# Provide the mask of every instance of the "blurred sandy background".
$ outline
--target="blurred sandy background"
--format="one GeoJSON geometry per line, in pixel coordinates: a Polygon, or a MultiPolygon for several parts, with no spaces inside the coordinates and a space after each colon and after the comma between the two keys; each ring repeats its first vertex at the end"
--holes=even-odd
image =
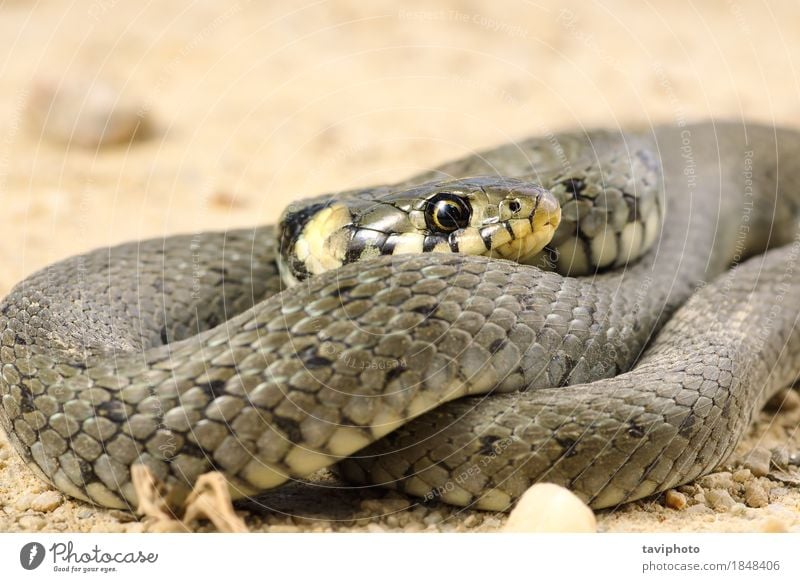
{"type": "MultiPolygon", "coordinates": [[[[81,251],[126,240],[273,221],[287,202],[305,195],[398,179],[447,159],[509,140],[569,127],[737,117],[800,126],[800,16],[796,1],[736,2],[579,1],[419,2],[125,2],[114,0],[35,3],[13,0],[0,4],[0,260],[0,293],[45,264],[81,251]],[[152,128],[150,135],[129,145],[96,148],[58,142],[30,118],[30,101],[44,80],[54,87],[109,82],[145,115],[152,128]]],[[[0,529],[133,529],[109,514],[67,501],[54,510],[37,513],[21,496],[47,490],[31,480],[4,440],[0,440],[0,529]]],[[[643,504],[603,517],[604,529],[758,529],[761,517],[715,512],[692,516],[643,504]]],[[[447,515],[424,526],[445,530],[461,523],[469,514],[447,515]]],[[[797,497],[777,509],[797,510],[797,497]]],[[[792,421],[764,417],[770,427],[792,421]]]]}

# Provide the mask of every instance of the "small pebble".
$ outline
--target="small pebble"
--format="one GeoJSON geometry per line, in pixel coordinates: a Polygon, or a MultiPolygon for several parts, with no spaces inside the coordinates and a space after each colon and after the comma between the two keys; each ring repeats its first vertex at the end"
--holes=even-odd
{"type": "Polygon", "coordinates": [[[366,528],[367,531],[373,533],[385,533],[386,529],[382,526],[380,524],[374,523],[369,523],[366,528]]]}
{"type": "Polygon", "coordinates": [[[33,125],[43,136],[52,141],[93,149],[104,146],[131,142],[137,134],[144,133],[146,120],[143,108],[134,101],[124,96],[110,83],[101,80],[72,78],[68,79],[41,79],[35,82],[32,90],[28,115],[33,125]]]}
{"type": "Polygon", "coordinates": [[[784,448],[777,448],[773,449],[772,448],[771,463],[775,466],[782,469],[786,469],[789,464],[789,455],[788,451],[784,448]]]}
{"type": "Polygon", "coordinates": [[[744,496],[746,504],[750,507],[757,508],[764,507],[768,504],[769,500],[767,493],[761,485],[755,481],[751,481],[745,485],[745,489],[744,496]]]}
{"type": "Polygon", "coordinates": [[[53,510],[48,518],[54,521],[64,521],[70,518],[74,513],[74,507],[69,504],[63,504],[53,510]]]}
{"type": "Polygon", "coordinates": [[[19,518],[18,522],[21,527],[26,530],[33,531],[39,531],[46,525],[46,521],[41,517],[33,515],[26,515],[19,518]]]}
{"type": "Polygon", "coordinates": [[[714,489],[706,492],[706,499],[713,509],[719,512],[723,512],[727,511],[736,503],[727,490],[723,489],[714,489]]]}
{"type": "Polygon", "coordinates": [[[388,497],[382,500],[384,506],[388,511],[395,512],[401,511],[407,509],[411,506],[411,502],[408,498],[400,497],[388,497]]]}
{"type": "Polygon", "coordinates": [[[757,447],[750,451],[743,459],[744,465],[751,471],[754,476],[761,477],[765,476],[769,473],[772,454],[768,449],[761,447],[757,447]]]}
{"type": "Polygon", "coordinates": [[[681,510],[685,508],[688,502],[686,495],[675,490],[671,489],[666,492],[665,497],[665,502],[666,506],[677,510],[681,510]]]}
{"type": "Polygon", "coordinates": [[[791,388],[783,388],[771,398],[766,405],[766,408],[771,411],[789,411],[796,410],[800,405],[800,394],[795,390],[791,388]]]}
{"type": "Polygon", "coordinates": [[[37,494],[33,493],[25,493],[17,499],[14,503],[14,508],[22,512],[23,512],[31,508],[32,501],[37,498],[37,494]]]}
{"type": "Polygon", "coordinates": [[[774,503],[783,499],[788,493],[788,489],[784,487],[777,486],[770,489],[768,494],[770,503],[774,503]]]}
{"type": "Polygon", "coordinates": [[[503,531],[508,532],[571,532],[576,533],[597,531],[597,522],[594,514],[590,508],[574,494],[565,488],[549,483],[541,483],[533,486],[526,491],[510,514],[503,531]]]}
{"type": "Polygon", "coordinates": [[[421,521],[429,511],[428,507],[422,505],[418,505],[411,511],[410,515],[410,519],[417,521],[421,521]]]}
{"type": "Polygon", "coordinates": [[[0,449],[0,460],[8,460],[11,456],[11,450],[7,447],[3,447],[1,448],[0,449]]]}
{"type": "Polygon", "coordinates": [[[437,511],[433,511],[427,515],[423,518],[423,522],[427,525],[433,525],[441,523],[444,519],[442,515],[437,511]]]}
{"type": "Polygon", "coordinates": [[[30,506],[33,510],[45,513],[53,511],[63,503],[63,498],[61,494],[55,491],[47,491],[38,495],[31,501],[30,506]]]}
{"type": "Polygon", "coordinates": [[[241,208],[247,206],[247,202],[244,198],[235,196],[236,195],[226,191],[216,191],[209,199],[210,204],[218,207],[227,208],[241,208]]]}
{"type": "Polygon", "coordinates": [[[751,480],[753,476],[752,472],[748,469],[739,469],[733,473],[732,477],[735,482],[740,483],[744,483],[751,480]]]}
{"type": "Polygon", "coordinates": [[[473,513],[468,515],[464,521],[463,520],[463,525],[468,528],[474,527],[480,524],[480,520],[477,514],[473,513]]]}
{"type": "Polygon", "coordinates": [[[86,508],[78,511],[77,516],[78,519],[86,519],[93,516],[94,514],[94,510],[86,508]]]}
{"type": "Polygon", "coordinates": [[[700,482],[703,487],[710,489],[729,489],[735,486],[732,478],[732,474],[729,472],[719,472],[717,473],[713,473],[703,477],[700,482]]]}

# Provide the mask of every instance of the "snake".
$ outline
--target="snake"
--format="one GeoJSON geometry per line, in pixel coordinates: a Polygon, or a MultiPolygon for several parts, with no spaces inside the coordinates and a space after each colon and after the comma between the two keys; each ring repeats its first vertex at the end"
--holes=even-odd
{"type": "Polygon", "coordinates": [[[30,469],[67,495],[102,507],[127,508],[137,502],[131,468],[142,463],[180,499],[200,476],[215,469],[224,475],[234,498],[250,496],[331,467],[349,482],[393,488],[424,499],[490,510],[507,511],[533,483],[550,482],[568,487],[593,508],[611,507],[662,492],[707,474],[729,457],[765,401],[797,378],[800,367],[800,266],[800,170],[800,131],[742,121],[678,122],[661,126],[555,132],[480,151],[395,184],[348,191],[290,205],[278,225],[194,233],[133,242],[83,253],[47,267],[20,282],[0,304],[0,424],[30,469]]]}

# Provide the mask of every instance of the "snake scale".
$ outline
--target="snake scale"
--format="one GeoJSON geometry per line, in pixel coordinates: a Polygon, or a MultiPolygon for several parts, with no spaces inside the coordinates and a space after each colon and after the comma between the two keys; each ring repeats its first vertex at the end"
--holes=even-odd
{"type": "Polygon", "coordinates": [[[104,506],[125,507],[137,500],[129,469],[140,462],[178,494],[185,494],[200,474],[215,469],[224,473],[235,497],[251,495],[334,464],[349,481],[379,484],[455,504],[505,510],[535,481],[564,484],[597,509],[657,493],[709,472],[730,454],[754,415],[773,393],[796,380],[800,366],[800,335],[795,326],[800,308],[800,169],[800,132],[752,124],[707,122],[627,131],[597,130],[536,137],[472,155],[406,181],[403,187],[464,176],[533,176],[547,188],[557,176],[591,164],[610,153],[632,160],[643,151],[651,152],[661,169],[664,225],[648,254],[624,267],[584,276],[569,276],[495,258],[444,253],[380,256],[308,278],[294,288],[283,291],[276,259],[281,251],[274,226],[204,233],[130,243],[77,255],[46,268],[18,284],[0,306],[0,423],[28,465],[66,494],[104,506]]]}

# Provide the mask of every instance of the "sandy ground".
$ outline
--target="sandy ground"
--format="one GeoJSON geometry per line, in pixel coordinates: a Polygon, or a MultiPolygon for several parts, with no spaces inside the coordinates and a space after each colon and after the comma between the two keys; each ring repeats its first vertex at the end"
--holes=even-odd
{"type": "MultiPolygon", "coordinates": [[[[127,240],[273,221],[287,202],[305,195],[398,179],[434,164],[497,143],[567,127],[733,117],[799,125],[800,24],[795,3],[718,1],[698,3],[541,1],[461,2],[405,2],[401,10],[392,2],[192,2],[29,2],[13,0],[0,4],[0,256],[0,293],[45,264],[84,250],[127,240]],[[114,84],[151,122],[151,134],[129,146],[93,148],[58,142],[55,130],[31,122],[30,105],[42,83],[87,83],[114,84]]],[[[601,513],[600,528],[607,531],[740,531],[797,530],[800,526],[800,498],[789,474],[780,474],[768,463],[772,447],[777,461],[800,447],[798,408],[777,415],[766,411],[726,471],[680,491],[688,505],[682,509],[667,508],[663,497],[601,513]]],[[[325,480],[320,488],[298,484],[240,507],[250,528],[265,530],[495,530],[502,524],[503,516],[422,504],[391,493],[352,491],[325,480]]],[[[144,527],[125,512],[106,511],[58,497],[28,472],[4,438],[0,436],[0,531],[139,531],[144,527]]]]}

